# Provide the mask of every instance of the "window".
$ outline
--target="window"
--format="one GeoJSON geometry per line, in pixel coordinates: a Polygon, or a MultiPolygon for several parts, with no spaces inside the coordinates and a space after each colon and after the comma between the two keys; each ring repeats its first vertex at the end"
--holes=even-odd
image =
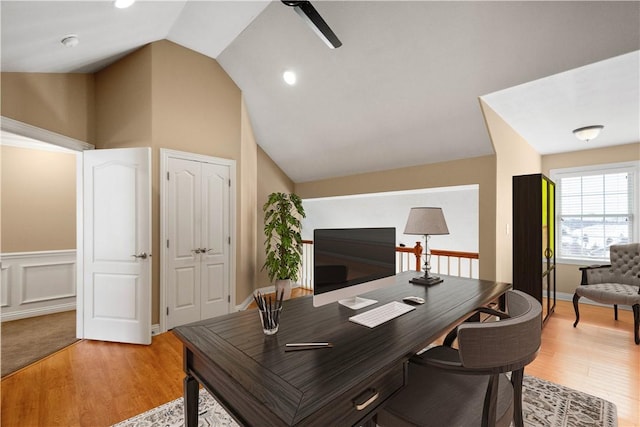
{"type": "Polygon", "coordinates": [[[551,171],[551,178],[557,184],[556,197],[557,204],[556,215],[556,223],[560,225],[556,236],[558,249],[557,258],[565,260],[588,261],[609,261],[609,247],[613,244],[624,244],[637,241],[638,225],[638,203],[637,196],[639,169],[637,162],[583,168],[561,169],[551,171]]]}

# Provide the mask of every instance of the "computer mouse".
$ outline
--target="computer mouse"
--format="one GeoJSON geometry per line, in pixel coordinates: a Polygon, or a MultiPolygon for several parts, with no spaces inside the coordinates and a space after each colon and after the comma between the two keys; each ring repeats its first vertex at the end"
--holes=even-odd
{"type": "Polygon", "coordinates": [[[405,302],[413,304],[424,304],[425,301],[424,298],[423,298],[416,296],[407,296],[409,297],[404,297],[403,300],[405,302]]]}

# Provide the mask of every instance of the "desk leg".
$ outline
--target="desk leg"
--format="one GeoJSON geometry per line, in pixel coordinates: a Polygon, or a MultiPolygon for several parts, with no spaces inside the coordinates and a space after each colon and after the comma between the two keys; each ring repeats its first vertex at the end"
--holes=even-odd
{"type": "Polygon", "coordinates": [[[199,389],[199,384],[197,380],[190,375],[187,375],[184,379],[183,383],[184,389],[184,407],[185,427],[197,427],[198,423],[198,411],[199,389]]]}

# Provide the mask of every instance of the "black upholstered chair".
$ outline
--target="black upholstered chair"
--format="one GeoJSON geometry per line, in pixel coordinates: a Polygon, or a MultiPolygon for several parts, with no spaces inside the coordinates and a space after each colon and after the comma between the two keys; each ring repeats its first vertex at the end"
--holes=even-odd
{"type": "Polygon", "coordinates": [[[581,285],[575,290],[573,302],[576,318],[573,326],[576,327],[579,321],[579,298],[583,297],[602,304],[612,304],[614,308],[614,318],[618,321],[618,305],[627,305],[632,307],[634,319],[634,339],[636,344],[640,344],[640,243],[634,243],[623,245],[611,245],[610,250],[610,264],[581,267],[582,275],[581,285]]]}
{"type": "Polygon", "coordinates": [[[522,384],[524,369],[537,356],[541,341],[541,305],[536,299],[520,291],[509,291],[506,295],[506,313],[483,309],[479,310],[500,316],[500,321],[474,322],[465,322],[446,337],[444,345],[431,348],[410,360],[409,366],[408,383],[377,415],[376,424],[385,427],[418,426],[509,426],[512,420],[516,427],[523,427],[522,406],[522,384]],[[449,346],[457,334],[458,349],[449,346]],[[511,371],[511,380],[506,376],[511,371]]]}

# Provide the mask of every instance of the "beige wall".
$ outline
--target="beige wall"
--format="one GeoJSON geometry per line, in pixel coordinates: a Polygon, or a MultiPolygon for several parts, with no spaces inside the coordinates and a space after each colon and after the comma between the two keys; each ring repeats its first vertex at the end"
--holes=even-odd
{"type": "MultiPolygon", "coordinates": [[[[2,178],[1,203],[2,215],[1,246],[3,252],[21,252],[76,248],[75,208],[75,155],[31,150],[2,146],[2,178]],[[54,203],[54,193],[59,203],[54,203]]],[[[95,117],[94,106],[94,76],[89,74],[5,73],[0,75],[1,85],[0,109],[3,116],[89,143],[93,141],[95,117]]]]}
{"type": "MultiPolygon", "coordinates": [[[[555,169],[606,164],[619,162],[636,161],[640,160],[640,143],[636,143],[607,148],[586,150],[575,152],[542,156],[542,170],[546,175],[550,175],[550,170],[555,169]]],[[[556,273],[557,291],[570,294],[573,294],[575,288],[580,282],[581,276],[577,265],[571,264],[558,264],[556,273]]]]}
{"type": "MultiPolygon", "coordinates": [[[[272,191],[293,191],[293,184],[264,153],[259,157],[249,117],[242,104],[241,92],[216,61],[167,41],[161,41],[141,48],[94,75],[2,73],[2,114],[13,119],[94,144],[98,148],[151,146],[153,155],[153,205],[152,220],[153,242],[152,253],[159,253],[159,189],[158,176],[160,147],[236,160],[236,221],[237,227],[236,304],[250,295],[258,282],[257,275],[263,261],[257,260],[258,253],[262,253],[262,214],[258,200],[259,190],[263,200],[272,191]]],[[[159,257],[153,257],[152,320],[155,324],[159,319],[159,257]]]]}
{"type": "MultiPolygon", "coordinates": [[[[152,148],[152,254],[159,254],[160,221],[159,170],[160,147],[235,160],[240,164],[241,104],[241,92],[215,60],[167,41],[159,41],[146,46],[96,74],[96,94],[99,101],[96,111],[98,127],[96,145],[101,148],[148,146],[152,148]]],[[[159,323],[160,257],[155,255],[152,259],[152,323],[159,323]]],[[[242,222],[238,221],[235,235],[241,235],[242,222]]],[[[249,293],[237,291],[237,298],[244,299],[249,293]]],[[[236,205],[236,209],[239,213],[243,207],[236,205]]],[[[241,192],[241,185],[236,185],[237,191],[241,192]]],[[[238,203],[242,198],[236,197],[238,203]]],[[[240,278],[244,275],[235,274],[240,278]]]]}
{"type": "Polygon", "coordinates": [[[258,166],[258,149],[252,128],[249,115],[243,101],[241,107],[241,156],[242,160],[238,172],[240,179],[239,204],[240,208],[237,215],[237,219],[239,232],[237,236],[236,255],[237,264],[236,291],[238,298],[238,302],[242,302],[243,297],[251,294],[256,286],[258,273],[257,254],[258,245],[262,242],[258,228],[259,220],[257,198],[258,166]]]}
{"type": "Polygon", "coordinates": [[[512,279],[512,213],[513,206],[512,199],[512,177],[514,176],[541,172],[541,156],[491,108],[481,100],[480,103],[496,154],[496,247],[496,280],[511,283],[512,279]]]}
{"type": "Polygon", "coordinates": [[[295,192],[303,198],[310,198],[343,195],[364,194],[368,193],[443,187],[473,184],[479,184],[479,237],[480,277],[484,279],[495,280],[496,252],[495,240],[496,230],[496,160],[495,156],[480,157],[440,163],[349,176],[304,183],[295,184],[295,192]]]}
{"type": "Polygon", "coordinates": [[[3,253],[76,249],[76,154],[70,153],[52,152],[4,145],[0,147],[1,159],[1,210],[2,220],[0,233],[1,237],[0,247],[3,253]]]}
{"type": "Polygon", "coordinates": [[[262,208],[267,201],[269,195],[273,192],[282,192],[289,193],[294,192],[295,188],[293,181],[284,173],[262,149],[258,146],[257,155],[257,175],[258,179],[257,184],[257,222],[256,226],[257,240],[257,288],[268,286],[272,284],[269,279],[266,270],[262,270],[265,260],[264,239],[265,241],[264,228],[264,214],[262,208]]]}
{"type": "Polygon", "coordinates": [[[93,143],[94,117],[94,107],[95,101],[93,75],[89,74],[57,74],[35,73],[1,73],[1,112],[4,116],[86,142],[93,143]]]}
{"type": "Polygon", "coordinates": [[[95,74],[96,118],[95,145],[97,149],[102,148],[118,148],[152,146],[152,124],[151,63],[151,50],[148,46],[136,51],[95,74]]]}
{"type": "MultiPolygon", "coordinates": [[[[264,261],[262,206],[270,193],[276,191],[295,192],[304,198],[477,184],[480,188],[479,224],[480,236],[481,278],[510,281],[511,242],[505,231],[511,215],[511,175],[538,172],[546,173],[553,168],[631,160],[640,158],[640,145],[636,144],[608,149],[540,157],[520,137],[493,112],[483,107],[497,155],[392,170],[305,183],[294,184],[257,144],[238,88],[215,61],[167,41],[160,41],[142,48],[95,75],[2,73],[2,115],[36,126],[91,143],[100,148],[151,146],[153,150],[153,171],[158,171],[159,148],[168,148],[237,160],[237,227],[236,304],[245,299],[254,288],[269,285],[266,272],[260,270],[264,261]]],[[[158,174],[154,173],[153,192],[153,252],[159,253],[159,217],[158,174]]],[[[159,257],[153,257],[153,322],[159,320],[159,257]]],[[[559,290],[575,284],[573,265],[566,268],[570,277],[564,279],[564,266],[559,266],[559,290]]],[[[5,191],[3,178],[3,203],[5,191]]]]}

